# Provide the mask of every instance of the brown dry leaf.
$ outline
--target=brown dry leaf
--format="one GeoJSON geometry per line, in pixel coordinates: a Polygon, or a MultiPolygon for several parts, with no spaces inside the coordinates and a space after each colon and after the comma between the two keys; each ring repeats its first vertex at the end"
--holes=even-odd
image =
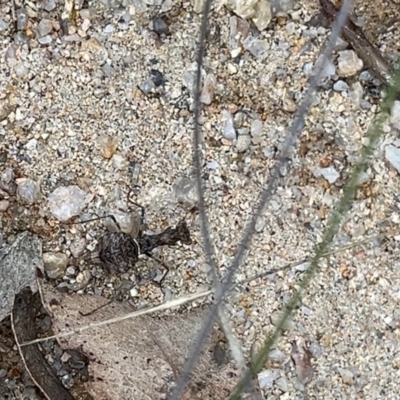
{"type": "MultiPolygon", "coordinates": [[[[203,319],[203,312],[196,311],[177,316],[157,317],[143,316],[83,331],[79,334],[60,339],[62,348],[76,348],[82,345],[82,350],[90,357],[89,370],[90,380],[85,387],[95,400],[129,400],[133,399],[150,400],[164,399],[182,366],[203,319]]],[[[85,314],[104,304],[107,300],[96,296],[62,294],[47,286],[43,291],[45,305],[53,317],[53,328],[56,334],[61,331],[126,314],[132,311],[127,304],[113,303],[86,317],[82,317],[81,312],[85,314]]],[[[213,347],[222,336],[216,329],[212,338],[204,349],[203,354],[183,399],[226,399],[238,379],[234,367],[229,362],[219,367],[213,358],[213,347]]]]}

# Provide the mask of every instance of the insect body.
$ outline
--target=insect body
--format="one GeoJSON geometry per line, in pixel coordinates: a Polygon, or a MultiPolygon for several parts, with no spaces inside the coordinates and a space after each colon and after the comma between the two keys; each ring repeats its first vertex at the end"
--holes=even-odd
{"type": "Polygon", "coordinates": [[[140,252],[140,248],[138,242],[125,232],[110,232],[105,234],[100,238],[98,246],[98,255],[99,259],[105,267],[110,273],[123,273],[127,271],[135,265],[139,258],[140,252]]]}
{"type": "Polygon", "coordinates": [[[122,232],[109,232],[105,234],[100,238],[98,247],[99,259],[105,267],[109,273],[120,274],[126,272],[134,267],[139,258],[140,254],[143,254],[158,261],[167,271],[162,280],[163,280],[170,269],[164,263],[152,256],[151,251],[160,246],[171,246],[176,245],[179,241],[185,244],[191,244],[191,239],[189,230],[185,220],[181,220],[175,228],[170,227],[158,234],[140,234],[138,238],[134,239],[129,234],[122,232]]]}

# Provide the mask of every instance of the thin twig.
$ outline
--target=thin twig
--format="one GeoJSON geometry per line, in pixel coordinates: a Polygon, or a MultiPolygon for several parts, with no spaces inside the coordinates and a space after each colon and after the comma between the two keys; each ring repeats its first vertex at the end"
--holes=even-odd
{"type": "Polygon", "coordinates": [[[148,309],[139,310],[122,316],[113,318],[106,320],[97,322],[83,326],[77,327],[72,330],[67,331],[54,335],[43,338],[36,339],[28,342],[22,343],[21,346],[25,346],[30,344],[42,342],[50,339],[54,339],[73,335],[74,334],[78,334],[84,331],[92,328],[104,326],[109,324],[118,322],[139,316],[161,311],[184,304],[209,295],[213,294],[213,290],[209,290],[198,293],[195,293],[181,298],[172,300],[170,301],[148,309]]]}
{"type": "MultiPolygon", "coordinates": [[[[330,251],[328,251],[321,255],[321,258],[327,258],[333,255],[341,253],[345,251],[361,245],[366,244],[374,240],[378,239],[398,233],[400,233],[400,229],[398,228],[371,237],[360,241],[354,242],[349,244],[330,251]]],[[[307,258],[302,260],[296,261],[285,265],[281,267],[270,269],[269,270],[245,279],[241,280],[234,285],[240,285],[251,282],[258,279],[263,278],[269,275],[286,270],[291,269],[303,264],[312,262],[312,258],[307,258]]]]}
{"type": "MultiPolygon", "coordinates": [[[[333,50],[334,46],[342,28],[345,24],[352,0],[346,0],[341,9],[334,25],[326,48],[321,59],[316,68],[316,73],[297,112],[292,125],[287,136],[280,156],[273,168],[267,185],[260,196],[257,209],[247,227],[238,247],[235,258],[230,268],[225,281],[221,286],[220,293],[216,294],[216,299],[203,326],[184,366],[181,375],[177,381],[170,400],[178,400],[194,368],[203,347],[206,339],[210,333],[214,320],[222,303],[232,284],[233,278],[243,258],[245,251],[249,248],[257,219],[262,213],[276,183],[278,179],[281,168],[286,164],[295,142],[304,125],[304,117],[307,113],[311,105],[314,93],[323,71],[325,65],[333,50]]],[[[202,59],[207,23],[211,0],[206,0],[204,6],[200,35],[198,67],[198,75],[199,77],[202,59]]],[[[197,125],[199,119],[195,118],[195,137],[200,134],[197,125]]],[[[196,105],[198,104],[199,90],[196,93],[196,105]]],[[[200,111],[196,107],[195,114],[198,116],[200,111]]],[[[202,188],[202,184],[199,182],[198,187],[202,188]]],[[[202,220],[204,215],[200,213],[202,220]]],[[[196,141],[200,141],[199,136],[196,141]]],[[[205,242],[209,239],[204,238],[205,242]]]]}

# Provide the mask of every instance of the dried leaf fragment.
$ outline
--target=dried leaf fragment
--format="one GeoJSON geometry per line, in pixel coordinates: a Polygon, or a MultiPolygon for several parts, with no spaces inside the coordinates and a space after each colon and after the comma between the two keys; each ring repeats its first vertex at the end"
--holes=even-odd
{"type": "Polygon", "coordinates": [[[12,326],[16,342],[27,371],[36,385],[49,400],[75,400],[73,396],[66,390],[51,367],[50,367],[36,344],[29,345],[20,347],[20,343],[36,339],[35,317],[41,306],[40,296],[38,292],[33,294],[30,288],[25,288],[20,292],[15,297],[12,313],[12,326]]]}

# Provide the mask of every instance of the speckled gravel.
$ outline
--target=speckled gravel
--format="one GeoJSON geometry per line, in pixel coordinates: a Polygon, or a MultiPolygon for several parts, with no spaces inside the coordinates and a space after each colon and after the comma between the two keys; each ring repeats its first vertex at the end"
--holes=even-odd
{"type": "MultiPolygon", "coordinates": [[[[83,291],[110,296],[122,280],[136,307],[162,302],[164,294],[153,284],[134,287],[132,276],[106,277],[99,265],[77,261],[84,251],[93,250],[96,237],[105,229],[101,221],[74,226],[57,220],[51,198],[59,188],[79,187],[78,212],[63,211],[69,218],[79,213],[82,220],[112,212],[128,215],[135,208],[127,200],[127,194],[135,184],[135,200],[145,207],[146,231],[157,232],[177,223],[186,213],[195,244],[154,251],[173,268],[164,283],[166,297],[193,292],[210,284],[202,250],[198,217],[188,212],[195,204],[191,146],[193,128],[192,99],[199,18],[188,1],[175,6],[167,14],[167,22],[152,19],[157,13],[152,6],[143,15],[133,8],[107,9],[98,4],[79,12],[76,24],[65,37],[55,16],[62,11],[57,3],[48,0],[43,12],[29,14],[28,32],[39,32],[16,45],[7,33],[10,13],[8,4],[0,4],[0,128],[2,164],[0,209],[4,239],[11,241],[15,230],[29,228],[42,236],[46,252],[67,254],[74,261],[54,284],[67,290],[83,291]],[[11,180],[6,168],[14,170],[11,180]]],[[[264,186],[329,31],[307,24],[318,9],[313,1],[301,2],[285,16],[281,13],[257,39],[231,37],[230,30],[234,25],[242,35],[250,32],[245,22],[222,7],[212,15],[203,77],[208,85],[201,95],[204,106],[201,118],[206,199],[220,275],[224,275],[233,258],[243,229],[252,214],[259,191],[264,186]]],[[[400,275],[398,253],[400,235],[340,253],[321,263],[321,269],[259,379],[269,399],[332,398],[397,399],[400,369],[399,330],[400,275]],[[291,342],[301,340],[313,349],[314,377],[304,386],[291,359],[291,342]]],[[[313,245],[321,239],[329,212],[342,193],[343,186],[359,153],[365,133],[378,107],[374,77],[361,71],[357,57],[339,40],[295,150],[257,227],[254,241],[236,279],[240,280],[312,255],[313,245]]],[[[399,224],[398,194],[400,157],[398,153],[399,104],[385,126],[381,144],[360,183],[360,191],[334,244],[340,246],[382,232],[399,224]]],[[[248,355],[252,343],[259,345],[278,317],[301,277],[301,270],[290,269],[235,289],[230,297],[230,309],[235,330],[248,355]]],[[[399,26],[376,38],[388,60],[398,59],[399,26]]],[[[376,16],[361,0],[357,10],[366,18],[367,27],[374,26],[376,16]]],[[[143,260],[143,269],[159,269],[152,260],[143,260]]]]}

